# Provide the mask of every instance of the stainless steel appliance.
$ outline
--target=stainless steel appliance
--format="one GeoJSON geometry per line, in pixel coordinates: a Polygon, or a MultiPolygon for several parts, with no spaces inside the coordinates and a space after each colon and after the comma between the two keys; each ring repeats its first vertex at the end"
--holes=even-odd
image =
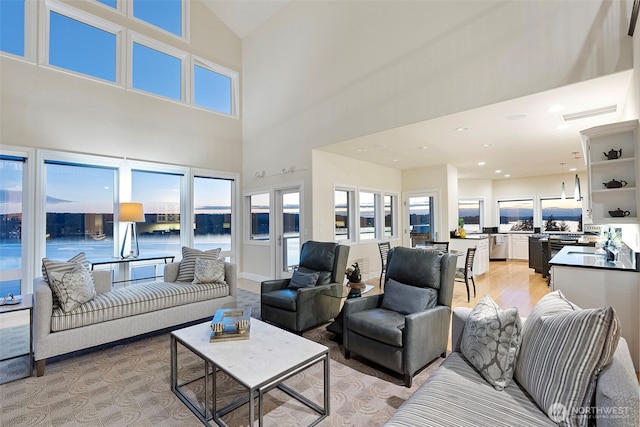
{"type": "Polygon", "coordinates": [[[508,254],[509,242],[507,234],[489,234],[489,260],[505,260],[508,258],[508,254]]]}

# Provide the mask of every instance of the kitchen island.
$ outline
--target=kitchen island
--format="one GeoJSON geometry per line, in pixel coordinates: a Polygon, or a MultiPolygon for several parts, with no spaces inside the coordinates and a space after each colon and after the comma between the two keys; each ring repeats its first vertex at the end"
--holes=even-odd
{"type": "Polygon", "coordinates": [[[604,256],[595,253],[596,248],[581,246],[566,246],[549,261],[551,268],[551,284],[554,290],[558,289],[571,301],[582,308],[594,308],[606,306],[611,306],[615,309],[621,323],[621,336],[627,340],[636,371],[640,371],[640,275],[635,257],[621,251],[618,261],[612,262],[605,261],[604,256]]]}
{"type": "MultiPolygon", "coordinates": [[[[488,234],[467,234],[465,238],[455,237],[450,238],[449,249],[466,253],[467,249],[473,247],[477,248],[474,260],[474,266],[473,268],[474,276],[479,276],[487,272],[489,268],[489,251],[488,234]]],[[[458,256],[457,267],[464,267],[466,255],[458,256]]]]}

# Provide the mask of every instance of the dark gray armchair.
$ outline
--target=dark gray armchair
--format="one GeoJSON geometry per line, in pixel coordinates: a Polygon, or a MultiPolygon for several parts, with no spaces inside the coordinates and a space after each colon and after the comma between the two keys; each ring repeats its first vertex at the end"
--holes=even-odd
{"type": "Polygon", "coordinates": [[[306,274],[319,272],[317,281],[309,287],[295,288],[290,287],[291,279],[269,280],[261,283],[261,316],[263,320],[299,333],[323,323],[327,322],[339,314],[343,284],[349,251],[350,247],[331,242],[306,241],[302,246],[298,271],[306,274]]]}
{"type": "Polygon", "coordinates": [[[451,314],[451,309],[457,256],[439,251],[395,247],[389,252],[385,284],[385,294],[368,296],[346,301],[343,308],[344,321],[343,340],[346,359],[353,353],[370,360],[393,371],[403,374],[405,385],[411,387],[413,374],[438,357],[446,355],[451,314]]]}

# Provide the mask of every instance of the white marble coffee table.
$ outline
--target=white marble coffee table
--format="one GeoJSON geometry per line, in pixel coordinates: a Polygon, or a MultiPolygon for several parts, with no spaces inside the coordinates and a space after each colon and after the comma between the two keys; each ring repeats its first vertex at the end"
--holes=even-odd
{"type": "Polygon", "coordinates": [[[249,402],[251,426],[255,418],[255,403],[256,397],[258,402],[258,425],[263,426],[263,394],[276,387],[320,414],[319,418],[310,425],[315,425],[329,415],[329,359],[327,347],[258,320],[251,318],[250,339],[218,342],[210,342],[210,321],[171,332],[171,389],[205,425],[212,421],[219,425],[225,425],[220,417],[249,402]],[[178,385],[178,362],[177,347],[179,343],[204,360],[204,403],[204,408],[200,407],[182,392],[181,388],[194,380],[178,385]],[[283,381],[321,361],[324,365],[324,398],[323,407],[285,386],[283,381]],[[209,374],[218,370],[222,371],[243,385],[248,391],[247,397],[221,409],[216,409],[216,376],[209,374]],[[213,401],[209,407],[208,401],[213,401]]]}

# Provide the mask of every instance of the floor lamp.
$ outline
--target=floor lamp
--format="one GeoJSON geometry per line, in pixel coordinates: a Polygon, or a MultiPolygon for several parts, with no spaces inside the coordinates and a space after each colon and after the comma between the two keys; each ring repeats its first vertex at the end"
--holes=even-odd
{"type": "Polygon", "coordinates": [[[145,220],[142,203],[129,203],[120,203],[119,218],[119,222],[130,222],[131,234],[131,249],[128,255],[125,257],[125,249],[128,230],[129,232],[129,227],[127,224],[120,254],[122,258],[137,258],[139,255],[139,250],[137,234],[137,222],[144,222],[145,220]],[[135,252],[134,249],[134,244],[135,246],[135,252]]]}

